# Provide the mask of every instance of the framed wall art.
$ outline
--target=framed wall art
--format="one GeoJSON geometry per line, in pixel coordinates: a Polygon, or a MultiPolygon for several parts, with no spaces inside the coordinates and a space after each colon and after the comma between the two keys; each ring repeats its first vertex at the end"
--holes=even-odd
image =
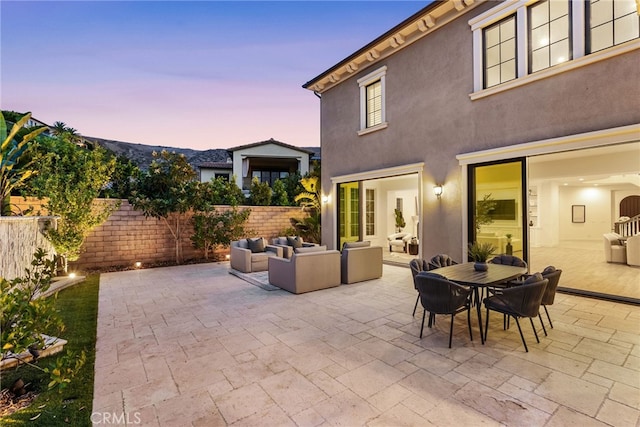
{"type": "Polygon", "coordinates": [[[585,205],[572,205],[572,223],[585,223],[585,205]]]}

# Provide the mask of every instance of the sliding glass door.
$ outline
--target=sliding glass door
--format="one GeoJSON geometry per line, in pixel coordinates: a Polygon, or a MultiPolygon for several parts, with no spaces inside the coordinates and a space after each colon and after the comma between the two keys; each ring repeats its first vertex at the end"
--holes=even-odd
{"type": "Polygon", "coordinates": [[[473,165],[469,166],[469,228],[468,233],[470,242],[491,243],[495,248],[494,255],[505,254],[511,254],[528,261],[528,235],[529,213],[527,208],[529,203],[525,188],[525,159],[509,160],[510,161],[473,165]]]}
{"type": "Polygon", "coordinates": [[[338,185],[338,236],[339,248],[341,248],[345,242],[360,241],[361,230],[360,232],[360,198],[359,194],[360,190],[359,182],[343,183],[338,185]]]}

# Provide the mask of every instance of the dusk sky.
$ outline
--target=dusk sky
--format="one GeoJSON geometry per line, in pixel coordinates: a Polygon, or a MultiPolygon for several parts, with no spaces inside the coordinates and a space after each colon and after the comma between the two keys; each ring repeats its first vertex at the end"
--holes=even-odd
{"type": "Polygon", "coordinates": [[[22,112],[31,111],[34,117],[50,125],[60,120],[83,135],[143,144],[200,149],[232,147],[273,138],[295,146],[320,146],[320,100],[302,85],[424,7],[427,2],[372,1],[280,2],[216,1],[175,2],[163,1],[46,1],[42,2],[1,0],[0,5],[1,50],[0,103],[1,109],[22,112]]]}

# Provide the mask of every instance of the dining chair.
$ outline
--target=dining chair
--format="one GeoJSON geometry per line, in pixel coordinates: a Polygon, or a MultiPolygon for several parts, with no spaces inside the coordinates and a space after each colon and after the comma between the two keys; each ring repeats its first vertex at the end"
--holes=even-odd
{"type": "MultiPolygon", "coordinates": [[[[554,328],[551,320],[547,309],[547,305],[553,305],[557,288],[562,271],[561,269],[557,269],[553,266],[548,266],[541,273],[542,277],[549,281],[544,293],[541,304],[545,312],[549,322],[551,328],[554,328]]],[[[542,324],[542,318],[539,313],[540,320],[542,324]]]]}
{"type": "MultiPolygon", "coordinates": [[[[411,271],[414,284],[414,288],[418,291],[418,289],[415,278],[417,274],[423,271],[428,271],[428,263],[424,260],[416,259],[412,259],[409,264],[411,271]]],[[[417,307],[418,303],[420,299],[420,295],[419,292],[414,306],[413,315],[414,317],[417,307]]]]}
{"type": "MultiPolygon", "coordinates": [[[[544,309],[551,328],[553,328],[553,325],[546,307],[548,305],[553,305],[562,269],[557,269],[553,266],[547,266],[540,274],[544,279],[548,279],[549,281],[542,299],[541,305],[544,309]]],[[[511,286],[524,284],[524,281],[513,281],[508,284],[511,286]]],[[[547,333],[540,313],[538,314],[542,326],[546,337],[547,333]]],[[[525,279],[531,276],[530,275],[526,275],[525,279]]]]}
{"type": "Polygon", "coordinates": [[[427,311],[430,313],[429,327],[432,326],[431,316],[435,317],[436,314],[451,314],[451,319],[449,341],[449,348],[451,348],[454,319],[455,315],[467,310],[467,320],[471,340],[473,340],[470,317],[471,299],[471,289],[447,280],[444,276],[434,273],[422,271],[416,275],[416,284],[418,288],[421,303],[424,309],[420,334],[421,339],[423,334],[425,315],[427,311]]]}
{"type": "Polygon", "coordinates": [[[518,319],[528,317],[530,321],[537,342],[540,343],[533,321],[533,317],[538,317],[543,296],[549,280],[542,277],[541,273],[536,273],[525,280],[522,285],[496,290],[494,295],[485,299],[484,303],[487,310],[485,323],[484,340],[486,342],[488,333],[489,321],[489,314],[491,310],[498,312],[515,319],[526,352],[528,352],[528,348],[519,323],[518,319]]]}
{"type": "Polygon", "coordinates": [[[428,270],[432,270],[438,268],[457,264],[457,262],[452,259],[449,255],[445,254],[438,254],[431,258],[428,263],[428,270]]]}

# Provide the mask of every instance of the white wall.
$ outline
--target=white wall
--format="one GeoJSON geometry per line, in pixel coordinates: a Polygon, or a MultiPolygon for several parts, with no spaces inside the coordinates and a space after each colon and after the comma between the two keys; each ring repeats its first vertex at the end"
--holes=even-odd
{"type": "Polygon", "coordinates": [[[559,191],[559,240],[597,240],[601,239],[603,234],[610,231],[612,224],[611,201],[611,189],[606,187],[569,187],[560,186],[559,191]],[[585,205],[585,223],[572,223],[572,205],[585,205]]]}

